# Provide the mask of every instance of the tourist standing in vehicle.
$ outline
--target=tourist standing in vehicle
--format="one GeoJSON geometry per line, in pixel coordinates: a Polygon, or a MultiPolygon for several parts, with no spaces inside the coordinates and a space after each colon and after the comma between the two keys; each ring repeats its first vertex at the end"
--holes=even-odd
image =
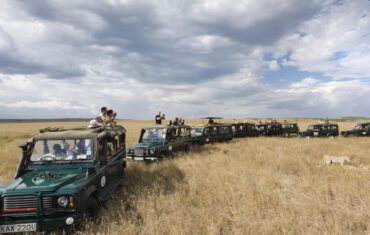
{"type": "Polygon", "coordinates": [[[104,123],[106,123],[108,118],[107,111],[108,111],[107,107],[103,107],[101,108],[101,112],[100,116],[102,119],[104,123]]]}
{"type": "Polygon", "coordinates": [[[214,124],[214,120],[211,118],[209,118],[208,123],[209,125],[213,125],[214,124]]]}
{"type": "Polygon", "coordinates": [[[108,110],[107,112],[107,116],[106,125],[110,127],[115,126],[116,124],[115,117],[116,119],[117,113],[112,110],[108,110]]]}
{"type": "Polygon", "coordinates": [[[162,120],[165,120],[165,114],[161,115],[161,114],[160,110],[159,112],[155,117],[155,124],[158,125],[162,125],[162,120]]]}

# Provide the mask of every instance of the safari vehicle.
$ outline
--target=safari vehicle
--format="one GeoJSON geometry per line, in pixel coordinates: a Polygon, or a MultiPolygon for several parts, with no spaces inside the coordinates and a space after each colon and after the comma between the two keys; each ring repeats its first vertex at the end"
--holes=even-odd
{"type": "Polygon", "coordinates": [[[358,123],[352,130],[344,131],[341,132],[341,135],[344,137],[353,137],[370,136],[370,123],[358,123]]]}
{"type": "Polygon", "coordinates": [[[8,183],[0,187],[0,233],[27,232],[49,232],[59,228],[70,229],[98,216],[102,203],[108,199],[119,184],[124,174],[125,163],[125,129],[120,126],[112,128],[91,129],[79,128],[74,129],[50,128],[40,130],[40,133],[24,144],[20,146],[23,153],[14,179],[8,183]]]}
{"type": "Polygon", "coordinates": [[[247,137],[253,137],[257,136],[256,127],[255,129],[255,124],[246,122],[238,122],[240,123],[235,123],[231,124],[234,138],[247,137]]]}
{"type": "Polygon", "coordinates": [[[211,140],[209,137],[209,135],[210,129],[203,126],[200,126],[196,127],[192,127],[191,130],[191,143],[193,147],[198,147],[202,145],[207,144],[211,142],[211,140]]]}
{"type": "Polygon", "coordinates": [[[215,126],[213,126],[214,132],[216,135],[217,141],[229,141],[233,139],[233,136],[232,129],[231,125],[227,124],[218,124],[215,126]]]}
{"type": "Polygon", "coordinates": [[[257,133],[258,136],[278,136],[282,134],[282,124],[277,122],[267,122],[261,123],[262,122],[258,123],[255,126],[257,133]]]}
{"type": "Polygon", "coordinates": [[[238,123],[232,123],[231,125],[234,139],[235,138],[245,137],[246,135],[246,127],[244,123],[240,123],[240,122],[238,123]]]}
{"type": "Polygon", "coordinates": [[[189,150],[191,138],[190,134],[191,126],[181,125],[179,126],[161,126],[142,128],[141,133],[138,144],[133,145],[128,148],[127,154],[127,158],[140,161],[157,161],[170,156],[175,152],[182,150],[187,151],[189,150]]]}
{"type": "Polygon", "coordinates": [[[298,132],[301,137],[335,137],[339,135],[339,129],[337,124],[333,123],[320,123],[318,124],[313,124],[308,126],[306,131],[302,132],[298,132]]]}
{"type": "Polygon", "coordinates": [[[192,132],[191,137],[192,137],[191,142],[193,146],[196,145],[201,145],[209,143],[220,142],[225,141],[229,141],[233,139],[233,135],[232,128],[231,124],[214,124],[210,125],[206,125],[202,127],[198,127],[192,128],[192,132]]]}
{"type": "Polygon", "coordinates": [[[255,124],[253,123],[249,123],[248,122],[244,123],[245,125],[245,136],[248,137],[257,137],[258,135],[255,124]]]}
{"type": "Polygon", "coordinates": [[[286,137],[289,137],[293,135],[294,136],[298,136],[299,132],[299,128],[297,124],[298,123],[289,123],[283,122],[282,125],[282,132],[281,134],[286,137]]]}

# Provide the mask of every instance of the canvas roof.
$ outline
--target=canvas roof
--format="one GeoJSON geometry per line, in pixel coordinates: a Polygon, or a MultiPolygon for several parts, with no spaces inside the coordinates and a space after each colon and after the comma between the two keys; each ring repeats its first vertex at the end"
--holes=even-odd
{"type": "Polygon", "coordinates": [[[57,127],[59,128],[51,127],[45,128],[40,130],[40,134],[36,135],[34,138],[35,140],[54,139],[75,139],[73,138],[82,139],[87,139],[94,138],[98,137],[98,135],[104,132],[108,134],[114,135],[115,134],[123,134],[125,131],[124,127],[120,126],[115,126],[117,127],[97,128],[83,128],[85,127],[77,128],[69,128],[57,127]]]}

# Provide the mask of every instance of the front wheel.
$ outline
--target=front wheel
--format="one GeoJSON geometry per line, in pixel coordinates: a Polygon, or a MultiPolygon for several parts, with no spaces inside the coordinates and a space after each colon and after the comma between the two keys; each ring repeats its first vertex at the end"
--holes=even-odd
{"type": "Polygon", "coordinates": [[[87,207],[83,215],[83,222],[85,225],[90,222],[96,221],[99,216],[101,208],[100,204],[98,202],[95,198],[90,197],[88,200],[87,205],[87,207]]]}
{"type": "Polygon", "coordinates": [[[185,154],[186,153],[190,152],[189,151],[189,145],[187,143],[184,147],[185,154]]]}

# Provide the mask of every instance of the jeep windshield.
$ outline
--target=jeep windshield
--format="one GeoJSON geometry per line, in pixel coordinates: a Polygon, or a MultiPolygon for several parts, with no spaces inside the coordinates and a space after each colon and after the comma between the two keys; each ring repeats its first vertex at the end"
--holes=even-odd
{"type": "Polygon", "coordinates": [[[201,136],[203,133],[204,128],[192,128],[191,131],[191,136],[195,137],[197,136],[201,136]]]}
{"type": "Polygon", "coordinates": [[[167,129],[165,128],[146,128],[148,129],[143,129],[142,137],[142,141],[145,142],[154,142],[163,141],[166,139],[166,135],[167,129]]]}
{"type": "Polygon", "coordinates": [[[31,162],[51,162],[76,161],[87,160],[92,159],[93,155],[92,146],[93,141],[90,139],[62,139],[58,140],[40,140],[36,142],[31,156],[31,162]]]}
{"type": "Polygon", "coordinates": [[[315,125],[309,125],[307,128],[307,130],[310,130],[315,131],[319,130],[319,127],[315,125]]]}

